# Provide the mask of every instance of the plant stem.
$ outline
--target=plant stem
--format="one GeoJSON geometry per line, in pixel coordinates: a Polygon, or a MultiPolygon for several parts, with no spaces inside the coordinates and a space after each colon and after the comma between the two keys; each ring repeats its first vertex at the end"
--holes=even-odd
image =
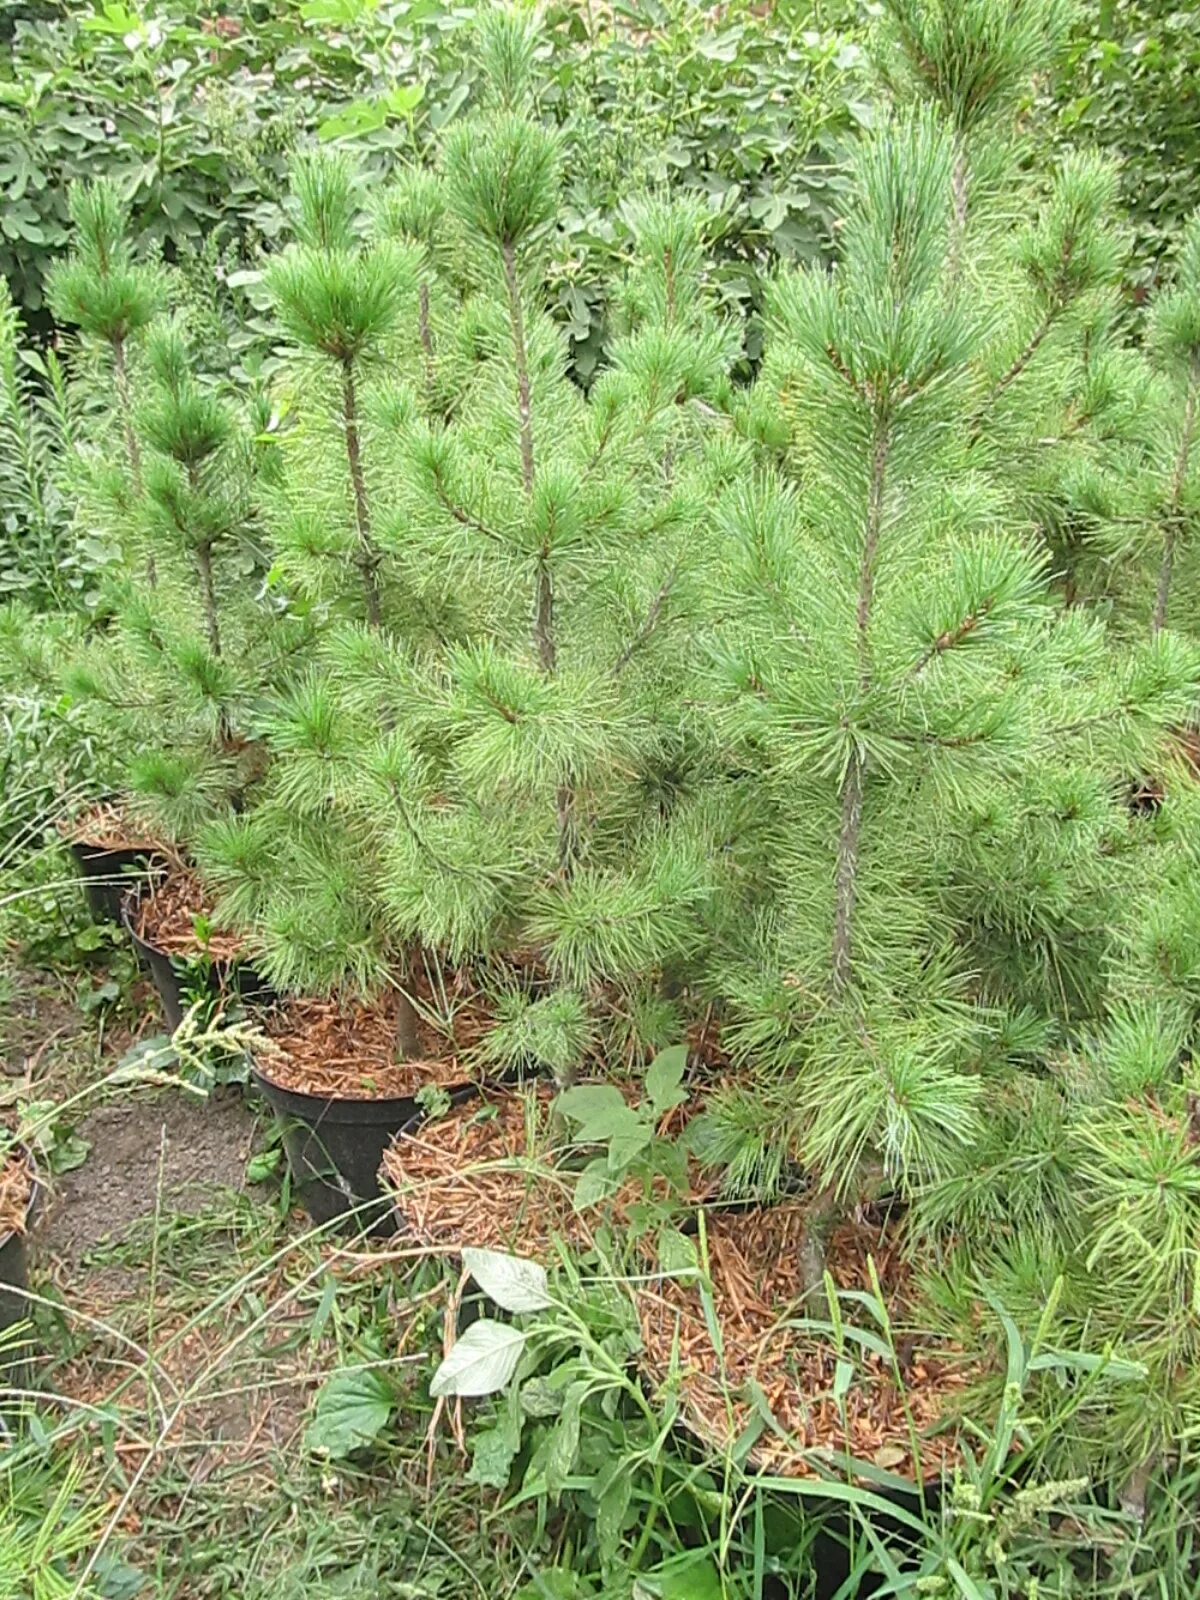
{"type": "Polygon", "coordinates": [[[806,1306],[823,1287],[831,1235],[842,1213],[833,1189],[827,1187],[814,1194],[804,1212],[803,1235],[799,1248],[800,1279],[803,1299],[806,1306]]]}
{"type": "MultiPolygon", "coordinates": [[[[835,909],[832,954],[832,973],[834,994],[843,995],[849,987],[853,970],[853,930],[861,841],[861,830],[865,777],[865,759],[857,745],[851,751],[840,793],[840,824],[835,881],[835,909]]],[[[875,572],[882,522],[886,473],[890,444],[890,432],[886,415],[876,411],[874,435],[856,613],[859,694],[865,696],[871,688],[870,629],[874,590],[875,572]]]]}
{"type": "Polygon", "coordinates": [[[1173,473],[1164,530],[1164,539],[1151,628],[1152,637],[1157,635],[1165,625],[1180,521],[1180,507],[1195,430],[1197,402],[1197,389],[1200,384],[1200,357],[1193,357],[1189,374],[1180,441],[1173,473]]]}
{"type": "Polygon", "coordinates": [[[395,1033],[397,1048],[402,1059],[406,1061],[421,1060],[423,1055],[418,1028],[418,1014],[413,1003],[404,988],[397,988],[397,1009],[395,1033]]]}
{"type": "Polygon", "coordinates": [[[136,491],[140,497],[142,490],[142,473],[140,447],[133,424],[131,396],[127,368],[124,335],[119,335],[111,339],[115,384],[128,462],[136,491]]]}
{"type": "Polygon", "coordinates": [[[368,501],[362,462],[357,390],[352,359],[343,360],[343,416],[347,456],[354,498],[358,551],[355,561],[362,580],[368,625],[375,630],[382,626],[382,607],[378,576],[381,557],[373,542],[368,501]]]}
{"type": "Polygon", "coordinates": [[[430,319],[430,295],[428,283],[423,277],[418,287],[418,313],[420,342],[427,361],[431,361],[433,356],[433,343],[430,319]]]}
{"type": "MultiPolygon", "coordinates": [[[[127,368],[124,334],[118,334],[111,340],[115,386],[128,464],[136,495],[140,500],[143,490],[142,467],[140,446],[133,423],[133,408],[127,368]]],[[[145,562],[146,579],[152,589],[157,585],[156,565],[153,552],[148,552],[145,562]]]]}
{"type": "Polygon", "coordinates": [[[222,654],[212,563],[212,542],[205,541],[195,547],[195,559],[201,582],[201,590],[209,647],[212,655],[219,658],[222,654]]]}
{"type": "Polygon", "coordinates": [[[968,166],[965,146],[961,133],[955,137],[955,152],[951,178],[952,210],[952,224],[949,254],[949,266],[951,281],[956,284],[961,273],[968,213],[968,166]]]}
{"type": "MultiPolygon", "coordinates": [[[[500,246],[508,299],[517,381],[518,418],[522,480],[526,496],[532,496],[535,480],[535,468],[530,381],[527,349],[514,245],[507,240],[500,246]]],[[[555,597],[548,544],[544,540],[537,558],[533,639],[542,671],[549,677],[556,671],[557,657],[554,617],[555,597]]],[[[575,798],[573,784],[569,781],[559,786],[556,796],[559,865],[562,870],[568,870],[577,853],[578,841],[575,823],[575,798]]]]}
{"type": "MultiPolygon", "coordinates": [[[[517,384],[518,419],[522,481],[525,494],[531,497],[535,481],[535,470],[530,381],[524,323],[514,246],[506,241],[501,249],[509,306],[517,384]]],[[[537,557],[536,585],[533,635],[540,665],[548,676],[556,669],[556,646],[554,624],[554,586],[548,562],[549,552],[544,543],[537,557]]]]}
{"type": "Polygon", "coordinates": [[[534,486],[534,462],[530,382],[523,316],[516,268],[515,247],[507,240],[501,249],[510,313],[514,351],[517,372],[519,431],[523,486],[527,495],[531,494],[534,486]]]}

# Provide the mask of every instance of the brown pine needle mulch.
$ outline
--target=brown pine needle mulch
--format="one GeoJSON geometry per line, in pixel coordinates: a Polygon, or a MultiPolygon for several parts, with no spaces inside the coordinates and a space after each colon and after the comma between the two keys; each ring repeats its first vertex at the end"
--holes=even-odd
{"type": "MultiPolygon", "coordinates": [[[[381,1173],[396,1193],[397,1210],[420,1244],[453,1253],[465,1246],[496,1249],[547,1261],[555,1238],[577,1249],[591,1245],[594,1227],[602,1223],[628,1227],[631,1209],[647,1199],[642,1182],[633,1176],[595,1206],[577,1210],[572,1199],[581,1164],[596,1152],[569,1143],[564,1129],[554,1129],[550,1110],[557,1091],[548,1084],[524,1090],[498,1091],[454,1107],[447,1115],[399,1135],[385,1154],[381,1173]]],[[[690,1103],[674,1108],[659,1126],[660,1135],[677,1134],[695,1105],[690,1103]]],[[[690,1193],[677,1203],[694,1206],[705,1191],[700,1173],[692,1170],[690,1193]]],[[[654,1179],[654,1196],[665,1204],[669,1197],[664,1179],[654,1179]]],[[[637,1084],[628,1081],[614,1085],[631,1098],[637,1098],[637,1084]]]]}
{"type": "MultiPolygon", "coordinates": [[[[828,1262],[837,1287],[872,1292],[868,1261],[873,1256],[893,1324],[903,1383],[898,1385],[891,1361],[846,1338],[841,1353],[854,1370],[841,1401],[834,1394],[838,1355],[832,1335],[787,1326],[802,1317],[799,1254],[804,1203],[789,1203],[747,1213],[712,1214],[706,1225],[714,1312],[724,1352],[723,1371],[707,1327],[700,1289],[694,1280],[667,1281],[638,1295],[647,1372],[658,1384],[667,1381],[677,1338],[682,1411],[698,1434],[724,1448],[732,1445],[761,1413],[754,1392],[756,1387],[786,1438],[767,1425],[747,1457],[754,1469],[795,1477],[818,1476],[822,1458],[848,1455],[908,1479],[929,1481],[954,1465],[959,1451],[953,1423],[937,1432],[975,1371],[948,1341],[920,1346],[904,1333],[907,1273],[892,1226],[852,1222],[835,1232],[828,1262]],[[919,1468],[914,1457],[913,1431],[919,1439],[919,1468]]],[[[844,1320],[878,1336],[882,1331],[865,1310],[845,1307],[844,1320]]],[[[815,1320],[829,1320],[824,1296],[807,1314],[815,1320]]]]}
{"type": "Polygon", "coordinates": [[[21,1234],[25,1231],[28,1207],[32,1194],[33,1182],[28,1160],[23,1152],[18,1149],[9,1152],[6,1158],[0,1157],[0,1239],[14,1233],[21,1234]]]}
{"type": "Polygon", "coordinates": [[[97,850],[138,850],[170,856],[173,851],[142,825],[130,818],[116,800],[99,801],[69,818],[64,818],[57,824],[59,833],[68,841],[97,850]]]}
{"type": "Polygon", "coordinates": [[[396,1206],[408,1230],[422,1245],[454,1252],[465,1246],[510,1251],[521,1256],[546,1259],[556,1237],[579,1244],[587,1242],[587,1227],[571,1204],[572,1174],[557,1174],[547,1158],[552,1088],[542,1087],[528,1093],[512,1092],[470,1101],[396,1139],[383,1158],[382,1175],[396,1193],[396,1206]]]}
{"type": "Polygon", "coordinates": [[[374,1001],[360,1002],[298,998],[289,1001],[267,1019],[268,1048],[258,1061],[259,1070],[273,1083],[286,1090],[323,1097],[369,1100],[410,1097],[426,1086],[456,1087],[470,1080],[470,1073],[457,1052],[422,1018],[417,1025],[424,1055],[419,1059],[399,1060],[397,1044],[397,994],[389,993],[374,1001]]]}
{"type": "Polygon", "coordinates": [[[212,895],[194,871],[180,867],[170,872],[139,898],[135,910],[135,930],[146,943],[167,955],[194,958],[204,955],[219,963],[232,963],[246,956],[244,942],[240,935],[212,928],[214,903],[212,895]],[[197,935],[197,918],[209,924],[208,937],[202,941],[197,935]]]}

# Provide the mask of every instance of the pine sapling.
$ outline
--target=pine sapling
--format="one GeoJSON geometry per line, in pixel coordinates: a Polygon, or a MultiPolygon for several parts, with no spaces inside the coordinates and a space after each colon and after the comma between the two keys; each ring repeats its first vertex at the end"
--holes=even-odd
{"type": "Polygon", "coordinates": [[[1182,239],[1173,284],[1154,306],[1150,320],[1150,342],[1170,386],[1177,415],[1174,456],[1160,514],[1161,550],[1151,622],[1152,633],[1165,627],[1177,559],[1196,523],[1200,508],[1200,500],[1194,480],[1193,457],[1200,400],[1200,213],[1188,223],[1182,239]]]}
{"type": "MultiPolygon", "coordinates": [[[[924,118],[885,129],[862,149],[836,273],[791,273],[777,286],[771,331],[783,357],[768,355],[760,381],[769,392],[782,369],[792,378],[785,476],[732,486],[720,509],[728,561],[721,597],[732,701],[724,717],[755,780],[759,824],[744,831],[747,882],[758,885],[744,918],[743,954],[717,977],[734,1002],[728,1039],[756,1070],[745,1093],[719,1097],[700,1129],[709,1154],[749,1185],[780,1181],[787,1126],[811,1187],[802,1267],[810,1291],[819,1288],[829,1233],[850,1207],[897,1188],[906,1196],[947,1181],[971,1163],[989,1079],[1000,1085],[1014,1069],[997,1045],[1021,999],[1002,985],[1000,961],[972,974],[968,932],[980,887],[977,829],[1021,806],[1029,826],[1070,834],[1083,805],[1095,809],[1095,834],[1075,833],[1081,901],[1107,865],[1078,847],[1119,831],[1120,808],[1107,775],[1132,748],[1150,749],[1195,689],[1196,659],[1171,643],[1125,659],[1111,650],[1102,622],[1057,607],[1043,557],[1015,512],[1003,430],[989,435],[991,473],[981,473],[969,425],[993,328],[987,311],[945,294],[954,241],[951,139],[924,118]]],[[[1014,944],[1032,928],[1074,933],[1063,880],[1010,856],[1023,870],[995,889],[1014,944]]]]}
{"type": "Polygon", "coordinates": [[[129,241],[129,214],[111,180],[99,180],[87,185],[78,185],[71,191],[72,249],[67,258],[54,264],[47,280],[47,299],[59,322],[77,325],[86,336],[107,347],[127,463],[137,493],[141,492],[141,451],[134,423],[135,406],[129,370],[129,342],[163,310],[167,281],[159,268],[136,261],[129,241]]]}
{"type": "Polygon", "coordinates": [[[342,437],[351,498],[354,533],[354,563],[359,575],[366,619],[373,630],[384,626],[384,599],[380,577],[383,555],[378,545],[364,461],[361,398],[364,370],[378,359],[397,323],[405,294],[413,279],[413,256],[386,240],[364,243],[360,236],[361,219],[353,167],[342,157],[328,151],[298,161],[293,176],[296,241],[269,268],[266,280],[283,330],[303,349],[314,352],[333,368],[338,386],[342,437]]]}

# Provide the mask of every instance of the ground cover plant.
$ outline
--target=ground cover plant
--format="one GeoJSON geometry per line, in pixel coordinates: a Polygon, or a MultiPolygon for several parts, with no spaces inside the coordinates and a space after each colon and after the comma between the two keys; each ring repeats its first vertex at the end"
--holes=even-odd
{"type": "MultiPolygon", "coordinates": [[[[206,187],[164,253],[140,187],[102,170],[45,195],[70,229],[53,261],[15,274],[4,322],[0,464],[14,539],[0,660],[7,727],[0,854],[6,1090],[0,1094],[2,1580],[49,1596],[338,1594],[567,1596],[1160,1595],[1194,1588],[1197,915],[1196,415],[1200,381],[1200,223],[1181,219],[1145,297],[1120,156],[1051,139],[1044,101],[1081,21],[1058,0],[890,0],[876,15],[317,8],[292,16],[170,21],[105,10],[83,28],[157,90],[156,207],[176,170],[206,187]],[[256,84],[293,102],[315,83],[271,172],[267,210],[195,156],[183,106],[256,84]],[[36,275],[58,333],[40,350],[16,305],[36,275]]],[[[76,25],[18,22],[22,50],[76,25]]]]}

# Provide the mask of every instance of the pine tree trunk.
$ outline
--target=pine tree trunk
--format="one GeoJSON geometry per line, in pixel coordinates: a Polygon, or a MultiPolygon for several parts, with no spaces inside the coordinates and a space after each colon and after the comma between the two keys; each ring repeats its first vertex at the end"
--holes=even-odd
{"type": "Polygon", "coordinates": [[[841,1211],[832,1189],[826,1188],[815,1193],[806,1206],[803,1219],[803,1234],[799,1249],[799,1258],[801,1293],[806,1309],[811,1309],[811,1302],[823,1289],[829,1246],[832,1234],[841,1216],[841,1211]]]}
{"type": "MultiPolygon", "coordinates": [[[[530,382],[523,313],[513,244],[505,242],[501,250],[509,307],[517,382],[519,440],[523,488],[527,496],[532,495],[535,482],[535,465],[530,382]]],[[[556,671],[555,600],[553,576],[549,563],[550,552],[544,545],[537,558],[533,639],[542,671],[549,677],[556,671]]],[[[559,786],[556,798],[559,866],[564,872],[569,871],[577,852],[578,842],[575,824],[575,796],[573,784],[569,782],[559,786]]]]}
{"type": "Polygon", "coordinates": [[[535,476],[530,383],[523,317],[514,246],[509,241],[502,246],[502,257],[509,304],[515,362],[517,371],[519,435],[523,485],[527,495],[532,494],[535,476]]]}
{"type": "MultiPolygon", "coordinates": [[[[116,393],[128,464],[136,495],[141,498],[143,490],[142,467],[140,447],[133,421],[133,408],[126,361],[125,340],[123,336],[116,336],[111,343],[116,393]]],[[[151,552],[146,555],[145,570],[148,585],[154,589],[157,584],[157,574],[154,556],[151,552]]]]}
{"type": "Polygon", "coordinates": [[[214,657],[221,657],[221,643],[212,562],[212,545],[208,541],[197,546],[195,550],[196,563],[201,581],[201,591],[209,648],[214,657]]]}
{"type": "Polygon", "coordinates": [[[1196,424],[1197,390],[1200,385],[1200,361],[1193,360],[1190,371],[1179,448],[1173,473],[1165,521],[1163,545],[1151,629],[1153,637],[1165,627],[1180,521],[1180,511],[1196,424]]]}
{"type": "Polygon", "coordinates": [[[965,144],[961,133],[955,137],[955,151],[951,178],[952,216],[949,256],[949,266],[951,281],[956,284],[960,277],[965,249],[965,239],[968,216],[968,164],[965,144]]]}
{"type": "Polygon", "coordinates": [[[133,424],[133,410],[126,361],[124,336],[118,336],[112,340],[112,348],[115,383],[128,463],[136,492],[140,496],[142,492],[142,471],[140,447],[133,424]]]}
{"type": "Polygon", "coordinates": [[[419,1020],[416,1008],[404,989],[400,987],[397,991],[397,1008],[395,1033],[397,1050],[401,1059],[406,1061],[421,1060],[423,1055],[418,1026],[419,1020]]]}
{"type": "Polygon", "coordinates": [[[382,607],[378,576],[381,557],[373,542],[368,500],[362,463],[357,391],[352,360],[343,362],[343,417],[347,456],[353,492],[358,549],[356,564],[361,575],[368,625],[375,630],[382,626],[382,607]]]}
{"type": "MultiPolygon", "coordinates": [[[[835,907],[832,952],[832,978],[835,995],[845,994],[853,978],[854,931],[865,782],[865,760],[856,746],[851,753],[840,792],[840,819],[835,880],[835,907]]],[[[870,691],[872,676],[869,633],[873,606],[875,571],[882,523],[887,465],[890,447],[890,433],[887,418],[877,413],[874,424],[874,435],[856,613],[856,642],[859,690],[864,696],[870,691]]]]}
{"type": "Polygon", "coordinates": [[[419,336],[423,354],[426,405],[432,410],[435,394],[434,343],[430,315],[430,292],[428,282],[422,277],[418,289],[418,320],[419,336]]]}
{"type": "Polygon", "coordinates": [[[422,277],[418,290],[418,314],[420,342],[427,362],[431,361],[433,356],[433,343],[430,319],[430,295],[428,282],[422,277]]]}

